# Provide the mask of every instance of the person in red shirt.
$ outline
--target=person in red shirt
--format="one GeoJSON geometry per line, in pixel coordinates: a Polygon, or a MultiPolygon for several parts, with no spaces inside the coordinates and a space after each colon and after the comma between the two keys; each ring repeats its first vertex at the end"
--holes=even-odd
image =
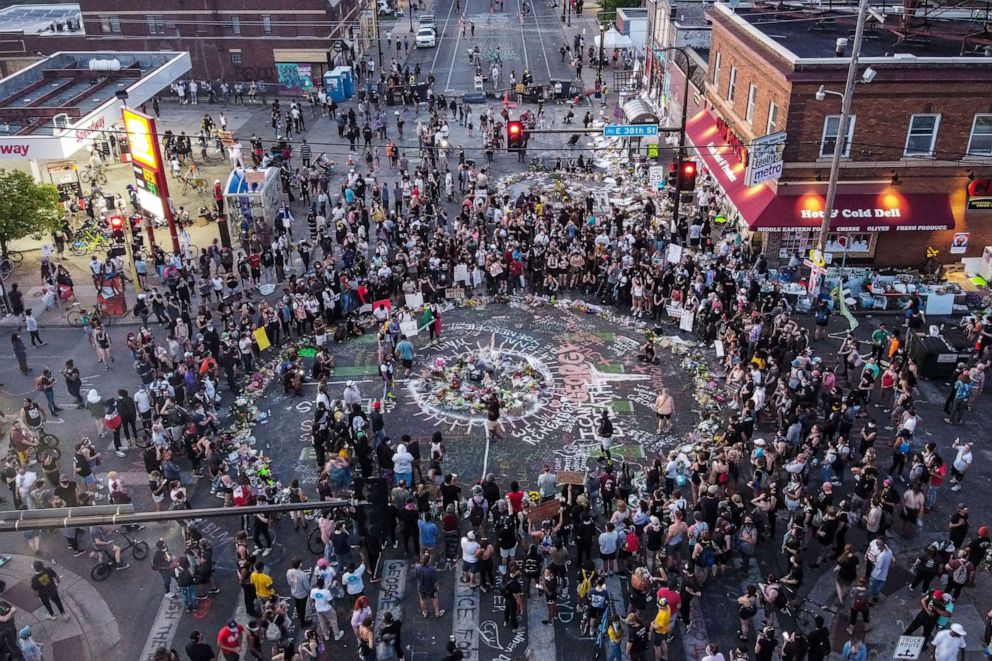
{"type": "Polygon", "coordinates": [[[230,620],[226,626],[221,628],[217,637],[217,645],[224,659],[228,661],[237,661],[240,657],[240,652],[243,642],[244,627],[238,624],[235,620],[230,620]]]}
{"type": "Polygon", "coordinates": [[[519,485],[517,481],[512,481],[510,487],[510,491],[507,492],[506,497],[513,514],[519,513],[522,509],[522,502],[525,496],[524,492],[520,490],[519,485]]]}
{"type": "MultiPolygon", "coordinates": [[[[656,594],[657,599],[659,602],[662,598],[667,599],[667,602],[673,613],[677,613],[681,601],[681,597],[678,591],[672,585],[666,584],[659,588],[656,594]]],[[[670,583],[675,583],[674,577],[670,581],[670,583]]]]}

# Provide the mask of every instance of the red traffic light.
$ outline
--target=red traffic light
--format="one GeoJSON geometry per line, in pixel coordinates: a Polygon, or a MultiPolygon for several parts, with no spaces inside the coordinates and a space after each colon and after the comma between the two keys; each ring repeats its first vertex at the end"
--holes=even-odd
{"type": "Polygon", "coordinates": [[[696,173],[696,167],[695,163],[691,162],[683,163],[682,170],[683,176],[694,176],[696,173]]]}
{"type": "Polygon", "coordinates": [[[125,221],[124,217],[117,215],[113,215],[115,216],[110,216],[109,221],[112,229],[116,231],[123,230],[125,221]]]}
{"type": "Polygon", "coordinates": [[[509,135],[514,136],[520,135],[522,131],[522,126],[521,122],[517,121],[512,121],[508,123],[507,128],[509,135]]]}

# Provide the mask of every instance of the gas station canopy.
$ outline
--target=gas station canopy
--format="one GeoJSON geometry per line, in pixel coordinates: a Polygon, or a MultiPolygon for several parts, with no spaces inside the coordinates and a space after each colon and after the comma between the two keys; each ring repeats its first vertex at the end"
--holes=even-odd
{"type": "Polygon", "coordinates": [[[69,158],[94,138],[120,124],[122,103],[132,107],[145,103],[191,69],[190,55],[185,52],[58,52],[0,81],[0,160],[48,160],[69,158]]]}

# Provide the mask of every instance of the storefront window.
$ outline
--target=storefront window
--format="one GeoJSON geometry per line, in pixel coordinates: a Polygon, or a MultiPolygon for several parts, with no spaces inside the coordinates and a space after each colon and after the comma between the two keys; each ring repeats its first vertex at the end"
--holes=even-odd
{"type": "MultiPolygon", "coordinates": [[[[844,249],[839,240],[841,236],[845,237],[848,246],[847,251],[847,257],[854,259],[870,257],[874,255],[877,238],[877,233],[828,233],[825,252],[833,255],[834,262],[839,263],[843,258],[844,249]]],[[[817,247],[819,232],[815,230],[799,230],[781,233],[778,254],[779,260],[786,260],[795,255],[804,258],[808,255],[809,251],[817,247]]]]}

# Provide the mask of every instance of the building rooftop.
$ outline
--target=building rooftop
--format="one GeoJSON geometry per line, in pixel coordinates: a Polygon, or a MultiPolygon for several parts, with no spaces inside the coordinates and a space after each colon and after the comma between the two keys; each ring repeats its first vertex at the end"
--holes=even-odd
{"type": "MultiPolygon", "coordinates": [[[[164,52],[63,52],[51,56],[0,81],[0,136],[52,135],[54,130],[69,128],[100,108],[117,102],[117,93],[128,94],[129,105],[144,102],[151,95],[137,98],[138,90],[149,87],[151,73],[175,69],[188,70],[188,55],[184,53],[164,52]]],[[[165,85],[172,83],[173,77],[166,80],[165,85]]],[[[160,84],[153,93],[160,91],[160,84]]]]}
{"type": "MultiPolygon", "coordinates": [[[[924,28],[918,25],[906,28],[898,16],[887,16],[884,23],[870,17],[865,30],[861,56],[865,58],[910,56],[919,58],[988,57],[987,52],[992,52],[992,41],[987,33],[983,35],[980,24],[967,21],[932,21],[924,28]]],[[[838,38],[846,38],[853,41],[857,19],[856,13],[849,9],[839,11],[821,10],[805,11],[793,9],[781,11],[773,8],[737,8],[736,15],[780,46],[802,59],[834,57],[838,38]]],[[[843,54],[850,57],[850,45],[843,54]]]]}
{"type": "Polygon", "coordinates": [[[0,33],[49,34],[56,34],[60,32],[73,33],[77,34],[83,32],[80,7],[78,4],[40,4],[36,5],[14,5],[0,10],[0,33]]]}

